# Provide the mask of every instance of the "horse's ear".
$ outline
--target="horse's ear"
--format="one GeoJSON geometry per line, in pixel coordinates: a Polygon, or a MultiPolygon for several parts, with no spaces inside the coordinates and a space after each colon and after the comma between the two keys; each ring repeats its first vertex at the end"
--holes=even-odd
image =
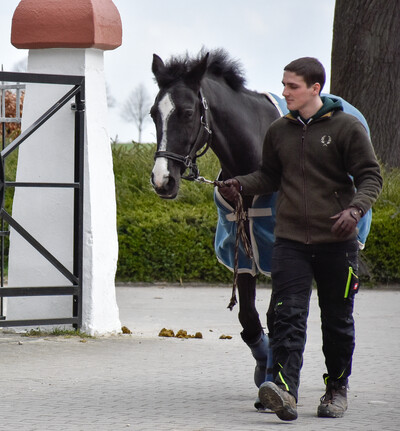
{"type": "Polygon", "coordinates": [[[155,77],[158,84],[160,85],[160,81],[159,80],[165,67],[163,60],[157,55],[153,53],[152,71],[155,77]]]}
{"type": "Polygon", "coordinates": [[[195,86],[200,86],[200,82],[206,72],[209,54],[208,52],[199,63],[190,70],[187,74],[185,78],[185,80],[188,85],[195,86]]]}

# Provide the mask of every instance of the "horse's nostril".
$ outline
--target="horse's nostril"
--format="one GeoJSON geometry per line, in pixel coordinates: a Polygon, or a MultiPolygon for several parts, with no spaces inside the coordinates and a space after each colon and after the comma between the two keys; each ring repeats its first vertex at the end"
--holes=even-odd
{"type": "Polygon", "coordinates": [[[174,178],[170,176],[168,180],[168,182],[166,187],[169,191],[170,190],[174,189],[176,183],[174,178]]]}

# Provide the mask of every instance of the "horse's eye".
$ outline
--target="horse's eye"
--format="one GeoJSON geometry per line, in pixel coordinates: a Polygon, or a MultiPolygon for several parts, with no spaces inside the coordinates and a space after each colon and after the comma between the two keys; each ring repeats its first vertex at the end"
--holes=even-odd
{"type": "Polygon", "coordinates": [[[194,111],[193,109],[186,109],[183,113],[183,115],[185,119],[189,119],[192,118],[194,111]]]}

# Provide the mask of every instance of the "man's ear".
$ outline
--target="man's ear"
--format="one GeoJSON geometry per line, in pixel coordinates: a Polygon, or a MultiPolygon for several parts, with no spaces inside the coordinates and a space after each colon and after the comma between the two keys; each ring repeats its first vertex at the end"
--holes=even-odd
{"type": "Polygon", "coordinates": [[[321,87],[320,82],[319,84],[318,82],[313,84],[313,94],[318,95],[319,95],[321,91],[321,87]]]}

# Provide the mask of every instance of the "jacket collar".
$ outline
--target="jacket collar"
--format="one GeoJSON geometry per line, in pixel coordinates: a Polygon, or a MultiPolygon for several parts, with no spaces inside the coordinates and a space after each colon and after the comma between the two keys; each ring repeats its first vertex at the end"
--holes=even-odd
{"type": "Polygon", "coordinates": [[[322,96],[321,98],[323,105],[311,118],[305,119],[300,116],[299,111],[291,111],[284,117],[292,120],[299,121],[303,124],[308,124],[315,120],[322,118],[327,118],[332,116],[334,112],[339,110],[343,110],[343,106],[340,100],[331,98],[326,96],[322,96]]]}

